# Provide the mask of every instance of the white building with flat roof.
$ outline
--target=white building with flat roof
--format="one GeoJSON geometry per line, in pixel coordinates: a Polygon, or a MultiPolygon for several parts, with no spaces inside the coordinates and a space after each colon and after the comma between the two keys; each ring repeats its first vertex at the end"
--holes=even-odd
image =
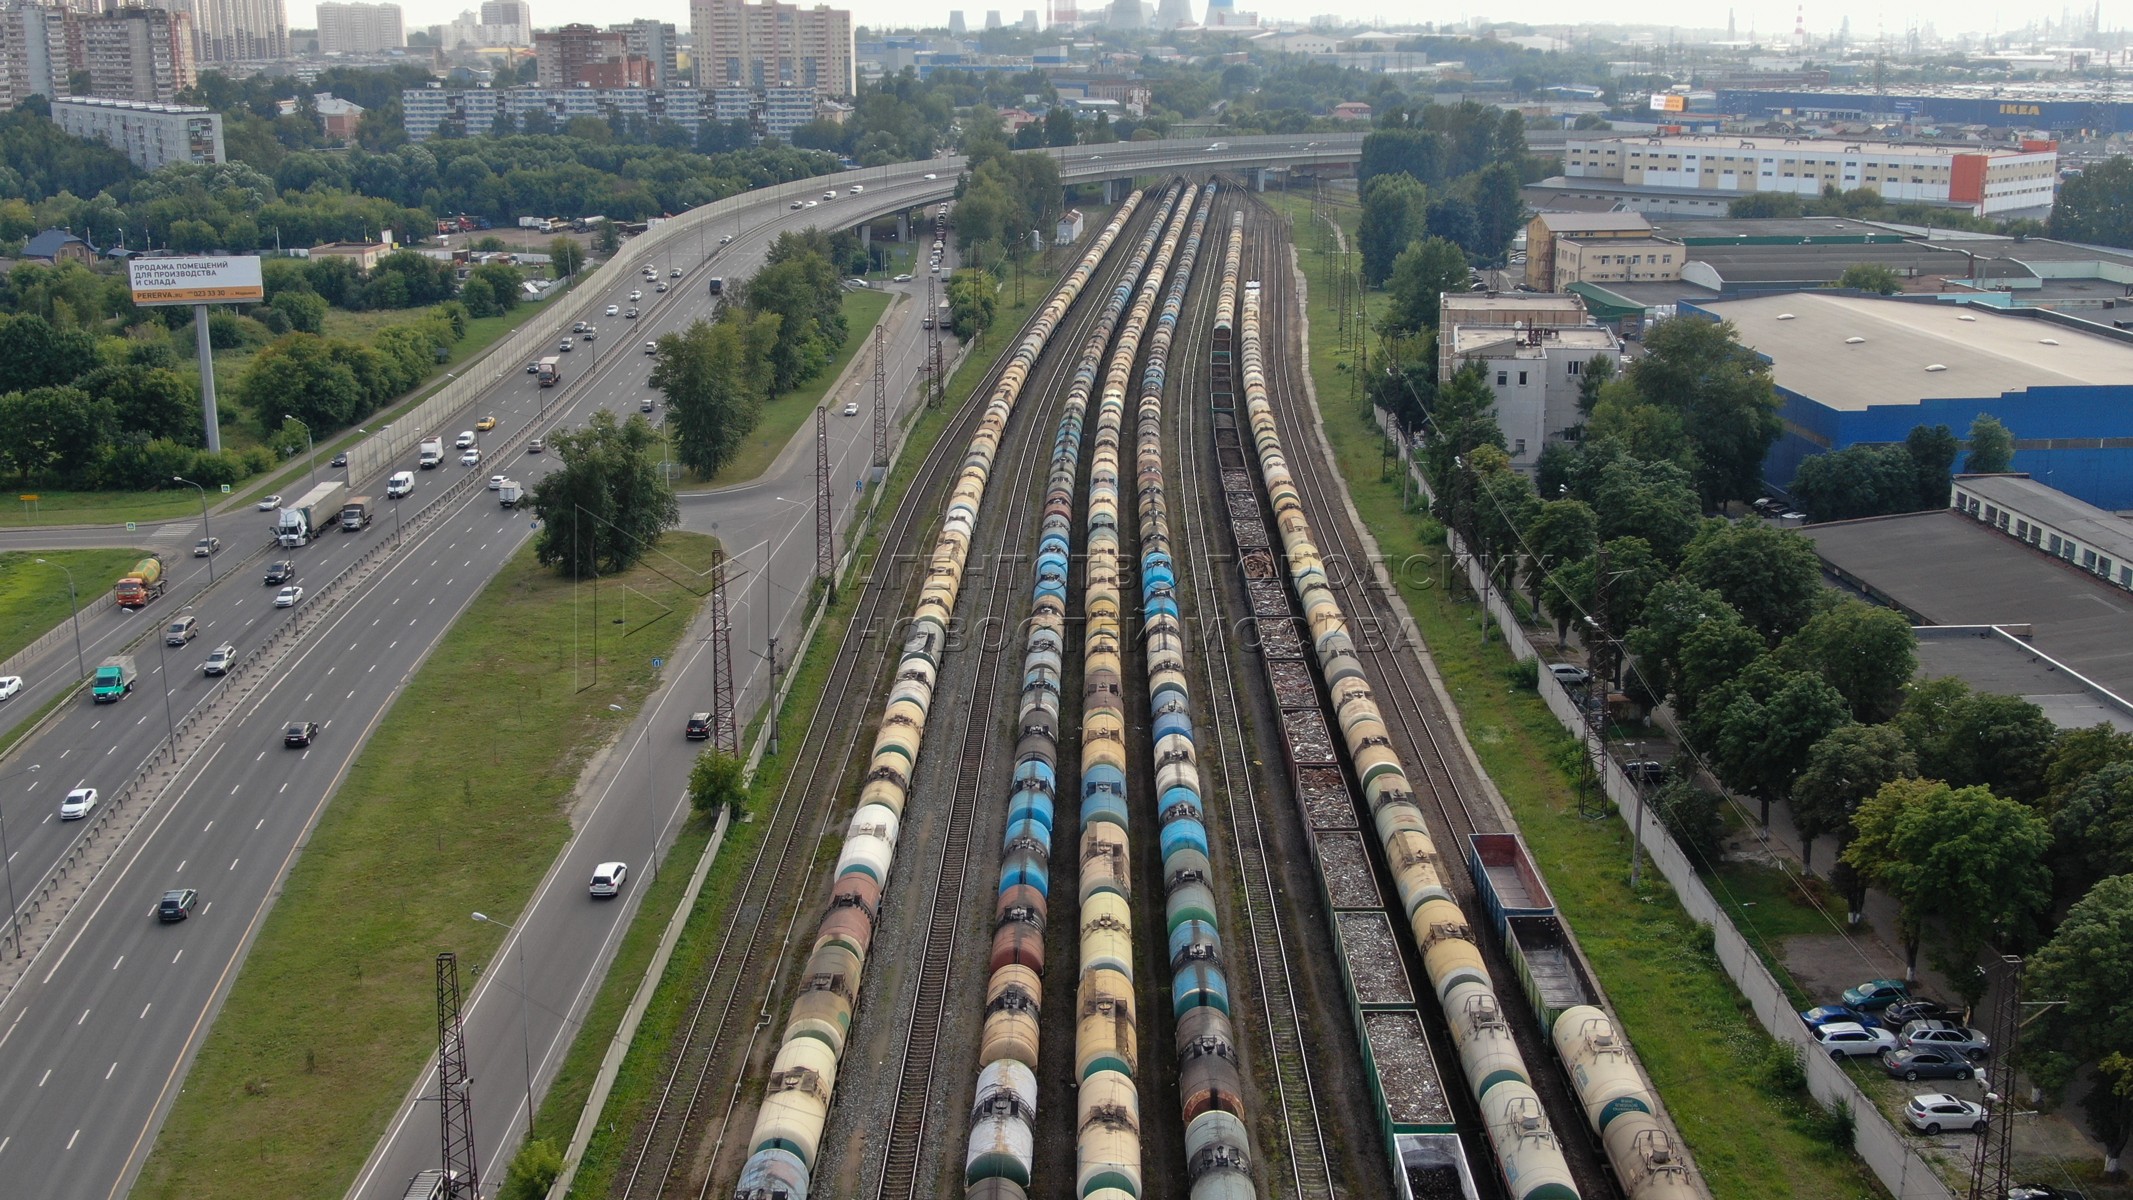
{"type": "Polygon", "coordinates": [[[338,2],[334,0],[322,0],[317,6],[317,28],[319,51],[323,54],[367,54],[404,48],[405,38],[402,11],[398,4],[386,3],[338,2]]]}
{"type": "Polygon", "coordinates": [[[137,167],[149,172],[171,163],[219,163],[225,161],[221,114],[211,109],[197,106],[90,97],[62,97],[51,100],[52,121],[69,135],[96,139],[126,154],[137,167]]]}

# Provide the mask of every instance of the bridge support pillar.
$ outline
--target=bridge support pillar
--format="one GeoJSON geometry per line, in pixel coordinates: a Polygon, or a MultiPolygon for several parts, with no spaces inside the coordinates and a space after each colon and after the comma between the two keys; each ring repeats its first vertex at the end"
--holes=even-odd
{"type": "Polygon", "coordinates": [[[1255,190],[1262,193],[1267,190],[1269,178],[1272,172],[1270,168],[1259,168],[1255,173],[1255,190]]]}

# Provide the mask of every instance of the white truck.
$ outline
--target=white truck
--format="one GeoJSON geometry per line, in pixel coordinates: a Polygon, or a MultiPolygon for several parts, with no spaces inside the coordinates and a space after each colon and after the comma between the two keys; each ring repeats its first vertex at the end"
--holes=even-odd
{"type": "Polygon", "coordinates": [[[291,505],[281,510],[276,526],[277,544],[286,550],[306,546],[312,538],[333,527],[339,516],[338,496],[345,486],[338,482],[326,482],[316,486],[291,505]]]}
{"type": "Polygon", "coordinates": [[[514,480],[505,480],[498,489],[498,495],[501,508],[506,509],[514,509],[523,497],[523,490],[520,483],[514,480]]]}
{"type": "Polygon", "coordinates": [[[424,437],[419,444],[419,465],[423,470],[437,467],[444,458],[444,445],[442,437],[433,435],[424,437]]]}

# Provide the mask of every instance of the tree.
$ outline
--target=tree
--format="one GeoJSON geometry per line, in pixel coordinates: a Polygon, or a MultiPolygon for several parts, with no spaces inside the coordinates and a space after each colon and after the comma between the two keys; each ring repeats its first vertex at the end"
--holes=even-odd
{"type": "Polygon", "coordinates": [[[548,250],[555,279],[564,279],[575,275],[584,266],[585,256],[583,247],[574,239],[567,237],[558,237],[551,240],[548,250]]]}
{"type": "Polygon", "coordinates": [[[1600,354],[1588,361],[1580,372],[1578,408],[1581,415],[1590,417],[1600,398],[1602,390],[1617,376],[1617,360],[1613,354],[1600,354]]]}
{"type": "Polygon", "coordinates": [[[1548,573],[1589,557],[1599,546],[1597,519],[1589,506],[1577,499],[1561,499],[1541,504],[1523,531],[1526,548],[1530,556],[1524,567],[1532,604],[1539,608],[1542,598],[1542,584],[1548,573]]]}
{"type": "Polygon", "coordinates": [[[270,302],[270,307],[282,316],[290,331],[313,334],[323,334],[325,319],[329,306],[323,298],[307,290],[288,289],[276,294],[270,302]]]}
{"type": "Polygon", "coordinates": [[[1364,186],[1357,239],[1363,281],[1370,286],[1380,286],[1390,277],[1397,256],[1411,243],[1424,236],[1427,226],[1428,193],[1424,186],[1408,175],[1394,174],[1375,178],[1364,186]]]}
{"type": "Polygon", "coordinates": [[[689,782],[689,792],[692,808],[699,816],[711,818],[723,807],[737,814],[745,808],[748,796],[745,761],[741,758],[712,748],[699,754],[691,770],[689,782]]]}
{"type": "Polygon", "coordinates": [[[1076,129],[1072,111],[1062,105],[1056,105],[1048,111],[1043,122],[1044,145],[1055,147],[1067,147],[1076,144],[1076,129]]]}
{"type": "Polygon", "coordinates": [[[1638,668],[1656,699],[1662,699],[1679,691],[1685,665],[1683,646],[1690,632],[1706,621],[1727,616],[1736,623],[1740,618],[1719,594],[1677,577],[1660,582],[1652,588],[1646,600],[1639,621],[1627,640],[1631,651],[1637,656],[1638,668]]]}
{"type": "Polygon", "coordinates": [[[2133,761],[2133,733],[2122,732],[2107,724],[2100,723],[2089,727],[2063,731],[2058,736],[2045,771],[2045,781],[2049,805],[2055,807],[2089,776],[2114,763],[2133,761]]]}
{"type": "Polygon", "coordinates": [[[1726,831],[1723,802],[1720,797],[1697,785],[1689,778],[1675,776],[1647,797],[1646,804],[1683,849],[1706,865],[1715,865],[1723,854],[1726,831]]]}
{"type": "Polygon", "coordinates": [[[1656,324],[1645,335],[1646,354],[1631,366],[1625,376],[1643,400],[1679,412],[1696,450],[1696,487],[1705,505],[1714,508],[1727,500],[1751,498],[1759,492],[1762,461],[1781,430],[1769,364],[1741,342],[1733,324],[1681,316],[1656,324]]]}
{"type": "Polygon", "coordinates": [[[1901,446],[1856,445],[1839,450],[1812,455],[1802,461],[1787,489],[1794,503],[1815,522],[1853,519],[1915,510],[1919,486],[1914,458],[1901,446]]]}
{"type": "Polygon", "coordinates": [[[1984,992],[1985,980],[1975,969],[1975,960],[1989,937],[2020,938],[2050,901],[2050,878],[2044,862],[2051,836],[2042,816],[1983,787],[1956,788],[1930,779],[1903,779],[1886,784],[1853,815],[1857,833],[1843,859],[1898,900],[1908,979],[1916,980],[1916,960],[1930,917],[1935,929],[1934,960],[1968,1004],[1974,1005],[1984,992]]]}
{"type": "Polygon", "coordinates": [[[617,223],[611,220],[600,224],[594,232],[594,250],[604,258],[612,258],[619,250],[621,242],[621,232],[617,223]]]}
{"type": "Polygon", "coordinates": [[[204,445],[197,378],[175,370],[129,364],[99,368],[80,377],[73,386],[111,405],[114,424],[104,432],[108,441],[123,436],[151,440],[163,437],[192,446],[204,445]]]}
{"type": "MultiPolygon", "coordinates": [[[[2063,1002],[2040,1009],[2025,1044],[2051,1047],[2071,1066],[2122,1056],[2125,1047],[2133,1044],[2133,876],[2120,875],[2102,880],[2070,909],[2052,937],[2025,965],[2024,993],[2063,1002]]],[[[2122,1062],[2096,1085],[2110,1103],[2089,1107],[2090,1128],[2103,1143],[2105,1173],[2115,1175],[2132,1125],[2120,1087],[2125,1075],[2122,1062]]]]}
{"type": "Polygon", "coordinates": [[[1844,696],[1854,720],[1869,723],[1891,720],[1903,706],[1904,688],[1917,668],[1916,637],[1906,617],[1894,610],[1849,599],[1814,614],[1780,647],[1780,657],[1791,669],[1817,672],[1844,696]]]}
{"type": "Polygon", "coordinates": [[[667,398],[667,426],[673,438],[677,459],[706,480],[730,461],[759,422],[762,406],[769,398],[770,374],[768,347],[774,342],[779,318],[729,306],[715,323],[697,322],[684,331],[660,339],[650,383],[667,398]]]}
{"type": "Polygon", "coordinates": [[[951,329],[957,337],[966,341],[972,340],[992,323],[997,300],[997,288],[990,275],[977,271],[959,271],[950,279],[946,291],[951,313],[951,329]]]}
{"type": "Polygon", "coordinates": [[[2048,224],[2051,237],[2133,249],[2133,159],[2120,155],[2087,168],[2061,182],[2048,224]]]}
{"type": "Polygon", "coordinates": [[[2088,776],[2067,794],[2050,820],[2059,847],[2054,859],[2060,864],[2060,879],[2070,893],[2083,893],[2106,876],[2133,874],[2133,760],[2112,763],[2088,776]]]}
{"type": "Polygon", "coordinates": [[[1852,289],[1884,295],[1892,295],[1902,291],[1902,279],[1894,269],[1884,264],[1876,263],[1855,263],[1845,269],[1834,286],[1845,289],[1852,289]]]}
{"type": "Polygon", "coordinates": [[[1488,262],[1502,261],[1519,227],[1524,211],[1522,181],[1516,168],[1509,163],[1499,161],[1483,169],[1473,180],[1473,202],[1481,257],[1488,262]]]}
{"type": "MultiPolygon", "coordinates": [[[[1768,826],[1770,803],[1786,796],[1810,748],[1849,719],[1842,695],[1813,673],[1786,671],[1767,655],[1712,691],[1706,702],[1712,717],[1697,713],[1697,723],[1711,730],[1714,765],[1722,782],[1756,797],[1761,802],[1761,823],[1768,826]]],[[[1687,646],[1693,655],[1698,640],[1693,636],[1687,646]]]]}
{"type": "Polygon", "coordinates": [[[2015,449],[2013,435],[1999,420],[1987,414],[1981,414],[1973,421],[1968,434],[1969,449],[1964,462],[1964,472],[1970,474],[1988,474],[2003,473],[2010,470],[2015,449]]]}
{"type": "Polygon", "coordinates": [[[1591,441],[1609,440],[1619,445],[1630,457],[1648,462],[1670,462],[1693,476],[1696,462],[1693,445],[1687,435],[1686,423],[1679,412],[1639,401],[1626,383],[1600,389],[1600,398],[1587,423],[1584,436],[1591,441]]]}
{"type": "Polygon", "coordinates": [[[1918,755],[1921,774],[1960,787],[1977,785],[2028,804],[2042,800],[2057,729],[2039,706],[2020,697],[1974,692],[1960,679],[1948,677],[1912,685],[1897,721],[1918,755]]]}
{"type": "Polygon", "coordinates": [[[81,488],[92,487],[97,447],[106,441],[115,419],[111,404],[74,387],[40,387],[0,395],[0,462],[13,469],[24,485],[42,477],[81,488]]]}
{"type": "Polygon", "coordinates": [[[368,397],[354,370],[334,353],[334,344],[314,335],[293,333],[276,340],[256,355],[236,384],[236,397],[262,431],[281,426],[285,414],[296,417],[318,433],[344,428],[365,411],[368,397]]]}
{"type": "Polygon", "coordinates": [[[746,305],[759,314],[774,314],[781,319],[775,328],[776,342],[769,353],[774,392],[784,392],[814,377],[830,362],[848,334],[841,308],[843,294],[838,273],[822,252],[802,248],[768,264],[742,289],[746,305]]]}
{"type": "Polygon", "coordinates": [[[551,449],[564,465],[537,482],[529,498],[541,525],[536,542],[537,561],[573,578],[618,574],[644,557],[664,530],[679,522],[678,504],[658,471],[654,450],[660,439],[650,424],[634,413],[625,423],[606,410],[595,410],[583,430],[558,433],[551,438],[551,449]]]}
{"type": "Polygon", "coordinates": [[[540,1200],[548,1194],[565,1165],[563,1151],[547,1139],[534,1139],[524,1143],[509,1165],[505,1181],[498,1193],[498,1200],[540,1200]]]}
{"type": "Polygon", "coordinates": [[[1809,749],[1805,765],[1792,783],[1789,799],[1793,823],[1803,843],[1803,866],[1810,874],[1814,841],[1823,834],[1835,834],[1839,840],[1839,853],[1852,834],[1852,816],[1857,807],[1894,780],[1917,777],[1917,762],[1899,730],[1892,725],[1846,724],[1831,731],[1809,749]]]}
{"type": "Polygon", "coordinates": [[[461,284],[458,298],[470,315],[476,318],[484,318],[500,315],[503,311],[498,301],[495,290],[488,279],[480,276],[471,276],[461,284]]]}
{"type": "Polygon", "coordinates": [[[1804,625],[1824,596],[1819,562],[1811,542],[1795,532],[1752,521],[1738,523],[1707,521],[1686,550],[1681,566],[1685,577],[1722,595],[1770,645],[1775,645],[1804,625]]]}
{"type": "Polygon", "coordinates": [[[0,313],[0,386],[21,391],[64,385],[100,365],[94,337],[82,330],[55,328],[44,316],[33,314],[8,316],[0,313]]]}
{"type": "Polygon", "coordinates": [[[1441,133],[1411,128],[1379,129],[1365,137],[1360,153],[1358,177],[1364,187],[1381,175],[1403,174],[1426,185],[1440,182],[1445,176],[1445,139],[1441,133]]]}
{"type": "Polygon", "coordinates": [[[1917,493],[1914,507],[1918,510],[1928,510],[1946,507],[1950,497],[1950,477],[1953,464],[1960,451],[1960,444],[1947,425],[1922,426],[1913,427],[1907,436],[1905,446],[1913,462],[1917,493]]]}
{"type": "Polygon", "coordinates": [[[1457,246],[1440,238],[1434,237],[1408,244],[1395,258],[1387,288],[1392,301],[1383,322],[1389,330],[1405,333],[1437,328],[1441,312],[1441,298],[1444,293],[1464,291],[1469,269],[1465,257],[1457,246]]]}
{"type": "Polygon", "coordinates": [[[518,305],[522,297],[525,278],[517,267],[505,263],[493,262],[475,268],[470,272],[469,280],[478,279],[486,281],[492,290],[499,313],[509,313],[518,305]]]}
{"type": "MultiPolygon", "coordinates": [[[[1606,461],[1590,484],[1589,499],[1598,517],[1603,541],[1632,535],[1644,538],[1660,558],[1667,563],[1678,563],[1699,528],[1699,505],[1688,471],[1670,462],[1647,462],[1625,455],[1606,461]]],[[[1573,493],[1584,490],[1573,484],[1573,493]]]]}

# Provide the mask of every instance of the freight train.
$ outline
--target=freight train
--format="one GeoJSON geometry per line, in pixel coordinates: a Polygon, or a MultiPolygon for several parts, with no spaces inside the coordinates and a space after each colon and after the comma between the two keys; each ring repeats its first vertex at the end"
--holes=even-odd
{"type": "Polygon", "coordinates": [[[1254,1200],[1253,1161],[1220,928],[1212,893],[1211,849],[1185,656],[1186,644],[1177,600],[1162,446],[1165,379],[1170,348],[1192,277],[1216,188],[1210,184],[1202,198],[1176,260],[1174,276],[1149,341],[1136,416],[1136,459],[1144,653],[1149,695],[1153,769],[1162,854],[1172,998],[1191,1200],[1254,1200]]]}
{"type": "Polygon", "coordinates": [[[967,1200],[1024,1200],[1032,1176],[1040,1013],[1049,897],[1049,864],[1057,794],[1063,655],[1067,633],[1067,591],[1075,495],[1085,415],[1103,353],[1163,228],[1160,212],[1139,242],[1086,342],[1066,397],[1053,452],[1038,537],[1033,598],[1025,635],[1024,678],[994,920],[994,934],[965,1171],[967,1200]]]}
{"type": "Polygon", "coordinates": [[[1433,991],[1450,1026],[1470,1088],[1479,1105],[1503,1181],[1512,1200],[1576,1200],[1580,1196],[1557,1137],[1543,1109],[1463,910],[1455,901],[1440,870],[1441,861],[1405,769],[1395,749],[1334,594],[1279,437],[1267,386],[1260,283],[1243,281],[1237,346],[1246,413],[1262,480],[1282,544],[1284,566],[1302,610],[1319,671],[1331,699],[1339,730],[1363,793],[1433,991]]]}
{"type": "Polygon", "coordinates": [[[751,1152],[734,1191],[735,1200],[806,1200],[870,944],[876,912],[893,862],[897,833],[917,759],[980,506],[1005,430],[1035,361],[1142,198],[1138,192],[1129,196],[1097,239],[1045,304],[1007,360],[983,410],[950,497],[915,612],[904,631],[900,657],[857,805],[833,874],[828,910],[821,920],[748,1145],[751,1152]]]}

